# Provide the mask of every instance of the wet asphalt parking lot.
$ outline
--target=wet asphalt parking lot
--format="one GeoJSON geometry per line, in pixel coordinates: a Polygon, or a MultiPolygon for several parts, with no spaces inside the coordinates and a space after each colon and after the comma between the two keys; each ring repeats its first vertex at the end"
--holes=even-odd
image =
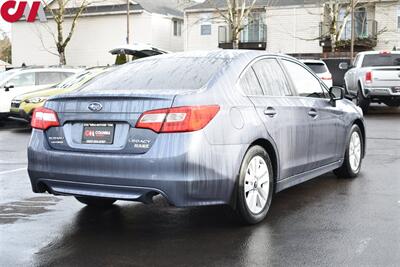
{"type": "Polygon", "coordinates": [[[362,171],[357,179],[338,179],[331,173],[322,176],[279,193],[274,197],[271,208],[266,220],[256,226],[240,226],[223,207],[207,207],[180,209],[168,206],[162,198],[157,198],[154,204],[147,205],[120,201],[112,208],[100,211],[86,208],[71,197],[55,197],[48,194],[32,194],[26,168],[27,163],[26,150],[31,131],[22,125],[15,124],[0,128],[0,266],[322,266],[399,266],[400,262],[400,109],[392,109],[376,105],[366,117],[367,131],[367,155],[363,162],[362,171]]]}

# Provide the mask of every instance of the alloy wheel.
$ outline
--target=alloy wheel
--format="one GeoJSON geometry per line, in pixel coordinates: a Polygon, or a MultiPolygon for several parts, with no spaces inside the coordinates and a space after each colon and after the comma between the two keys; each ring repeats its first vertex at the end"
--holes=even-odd
{"type": "Polygon", "coordinates": [[[351,170],[352,169],[355,173],[358,169],[360,164],[361,158],[361,141],[359,133],[355,131],[356,132],[353,132],[350,139],[349,150],[349,158],[351,170]]]}
{"type": "Polygon", "coordinates": [[[268,197],[270,192],[269,191],[270,185],[269,187],[270,177],[268,167],[264,159],[260,156],[256,156],[252,158],[247,167],[244,183],[244,190],[246,202],[248,208],[253,214],[257,214],[263,211],[267,203],[268,197]]]}

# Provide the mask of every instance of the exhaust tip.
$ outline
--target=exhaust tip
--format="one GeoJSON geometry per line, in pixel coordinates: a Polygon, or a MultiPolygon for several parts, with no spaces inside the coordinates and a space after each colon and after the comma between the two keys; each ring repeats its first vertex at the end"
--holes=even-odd
{"type": "Polygon", "coordinates": [[[139,200],[143,203],[146,204],[152,204],[154,203],[153,198],[157,195],[159,195],[159,193],[154,191],[150,191],[152,192],[149,192],[141,196],[139,200]]]}
{"type": "Polygon", "coordinates": [[[37,188],[37,192],[40,193],[44,193],[46,192],[51,193],[51,191],[49,187],[43,182],[39,182],[36,187],[37,188]]]}

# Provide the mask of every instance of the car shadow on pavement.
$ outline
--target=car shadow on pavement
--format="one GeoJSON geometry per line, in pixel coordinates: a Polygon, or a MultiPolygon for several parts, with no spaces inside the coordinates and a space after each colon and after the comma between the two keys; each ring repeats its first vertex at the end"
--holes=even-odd
{"type": "Polygon", "coordinates": [[[21,121],[11,120],[12,119],[8,119],[0,122],[0,131],[8,130],[12,130],[14,132],[19,133],[19,132],[23,133],[30,132],[31,130],[29,123],[21,121]]]}
{"type": "Polygon", "coordinates": [[[372,115],[381,115],[400,116],[400,108],[390,107],[387,106],[382,104],[381,105],[377,104],[372,104],[369,109],[367,114],[364,115],[367,117],[368,117],[372,115]]]}
{"type": "Polygon", "coordinates": [[[265,221],[255,226],[244,226],[238,223],[226,207],[220,206],[188,208],[182,209],[168,206],[162,198],[157,198],[154,204],[148,205],[134,203],[124,204],[118,204],[106,210],[102,210],[84,207],[79,211],[71,224],[64,227],[65,231],[57,234],[57,238],[35,254],[35,262],[41,266],[76,266],[117,265],[150,266],[176,265],[181,266],[241,266],[251,264],[252,260],[248,252],[255,250],[260,243],[270,248],[263,250],[262,256],[266,264],[273,263],[273,253],[277,253],[281,237],[292,233],[295,228],[310,227],[307,223],[309,212],[323,214],[327,208],[338,196],[342,198],[346,196],[353,179],[338,179],[332,174],[327,174],[279,193],[274,197],[270,211],[265,221]],[[297,221],[304,218],[305,222],[297,221]]]}

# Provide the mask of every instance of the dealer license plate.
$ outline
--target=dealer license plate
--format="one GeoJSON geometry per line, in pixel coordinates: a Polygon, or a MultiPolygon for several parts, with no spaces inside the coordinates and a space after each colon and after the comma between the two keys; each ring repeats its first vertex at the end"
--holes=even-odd
{"type": "Polygon", "coordinates": [[[84,123],[83,125],[82,142],[84,144],[112,144],[113,142],[114,135],[115,125],[111,123],[84,123]]]}

